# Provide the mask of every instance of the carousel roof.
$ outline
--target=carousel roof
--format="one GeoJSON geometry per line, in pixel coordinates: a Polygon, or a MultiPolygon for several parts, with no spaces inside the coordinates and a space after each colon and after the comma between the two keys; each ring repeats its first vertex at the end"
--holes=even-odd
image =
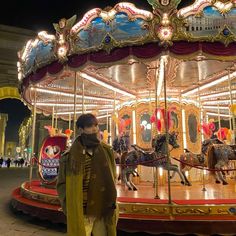
{"type": "Polygon", "coordinates": [[[236,0],[227,1],[203,0],[197,0],[189,6],[178,10],[179,0],[147,0],[152,6],[152,12],[137,8],[131,3],[121,2],[113,7],[104,10],[97,8],[88,11],[81,20],[77,21],[75,16],[67,20],[63,19],[54,26],[56,32],[54,36],[44,31],[39,33],[37,37],[27,42],[24,48],[19,53],[18,72],[23,100],[30,106],[37,102],[37,110],[50,115],[53,109],[62,119],[68,119],[74,110],[73,105],[76,98],[76,110],[78,114],[82,112],[82,98],[87,111],[96,112],[102,117],[111,114],[114,108],[114,100],[119,105],[155,98],[155,92],[162,99],[163,78],[167,83],[167,95],[171,100],[191,102],[191,100],[198,101],[209,112],[216,112],[219,108],[222,114],[228,115],[229,104],[235,99],[236,57],[236,0]],[[230,81],[231,93],[229,89],[229,80],[230,81]],[[156,90],[155,83],[159,84],[156,90]],[[35,91],[37,97],[35,101],[35,91]]]}

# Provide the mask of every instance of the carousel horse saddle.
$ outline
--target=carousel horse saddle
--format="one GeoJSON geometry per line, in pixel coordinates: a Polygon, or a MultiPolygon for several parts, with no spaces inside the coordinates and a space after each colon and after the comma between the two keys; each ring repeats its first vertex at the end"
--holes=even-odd
{"type": "Polygon", "coordinates": [[[156,151],[152,150],[146,150],[136,145],[131,145],[134,149],[141,152],[146,155],[151,155],[156,151]]]}
{"type": "Polygon", "coordinates": [[[196,156],[201,156],[201,153],[194,153],[192,152],[186,148],[184,150],[187,155],[188,153],[196,156]]]}
{"type": "Polygon", "coordinates": [[[203,163],[205,159],[203,154],[198,153],[194,153],[188,150],[189,149],[184,149],[186,156],[191,159],[191,158],[195,158],[193,157],[197,158],[200,163],[203,163]]]}

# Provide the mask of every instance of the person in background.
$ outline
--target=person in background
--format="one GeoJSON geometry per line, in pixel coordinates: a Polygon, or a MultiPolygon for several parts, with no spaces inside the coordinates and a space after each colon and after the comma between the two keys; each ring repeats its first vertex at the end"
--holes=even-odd
{"type": "Polygon", "coordinates": [[[10,168],[11,160],[9,157],[6,161],[7,167],[8,168],[10,168]]]}
{"type": "Polygon", "coordinates": [[[3,163],[3,159],[4,158],[0,157],[0,169],[2,167],[3,163]]]}
{"type": "Polygon", "coordinates": [[[60,160],[59,172],[57,184],[57,189],[63,212],[64,212],[67,217],[67,232],[68,236],[116,236],[116,226],[118,218],[118,210],[116,204],[116,199],[117,195],[115,183],[116,173],[115,162],[113,152],[110,146],[104,143],[99,140],[99,133],[98,122],[95,116],[91,114],[83,114],[77,120],[76,125],[79,130],[80,135],[75,139],[71,147],[62,156],[60,160]]]}

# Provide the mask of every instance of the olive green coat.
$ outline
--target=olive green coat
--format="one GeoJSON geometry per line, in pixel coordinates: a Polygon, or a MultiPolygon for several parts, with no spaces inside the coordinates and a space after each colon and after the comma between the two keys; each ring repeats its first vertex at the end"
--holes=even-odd
{"type": "MultiPolygon", "coordinates": [[[[58,177],[57,186],[56,186],[63,211],[67,217],[67,236],[86,236],[85,230],[83,208],[83,165],[79,166],[78,174],[72,174],[70,167],[71,161],[73,157],[80,158],[85,158],[85,154],[83,150],[84,149],[80,142],[76,139],[69,151],[65,152],[62,156],[60,160],[59,172],[58,177]]],[[[108,164],[114,180],[115,185],[116,171],[115,161],[114,157],[113,152],[110,146],[104,143],[101,143],[102,147],[105,151],[108,164]]],[[[117,207],[112,217],[106,218],[104,219],[105,221],[107,232],[107,236],[116,236],[116,226],[118,219],[118,209],[117,207]]]]}

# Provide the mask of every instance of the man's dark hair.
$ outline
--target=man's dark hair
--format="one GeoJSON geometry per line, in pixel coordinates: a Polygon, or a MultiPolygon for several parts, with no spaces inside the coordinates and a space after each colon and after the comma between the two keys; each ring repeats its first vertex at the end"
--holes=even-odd
{"type": "Polygon", "coordinates": [[[81,117],[80,115],[76,122],[76,124],[77,128],[81,128],[84,129],[86,127],[90,127],[94,125],[98,125],[98,123],[97,119],[93,114],[89,113],[85,114],[82,114],[81,117]]]}

